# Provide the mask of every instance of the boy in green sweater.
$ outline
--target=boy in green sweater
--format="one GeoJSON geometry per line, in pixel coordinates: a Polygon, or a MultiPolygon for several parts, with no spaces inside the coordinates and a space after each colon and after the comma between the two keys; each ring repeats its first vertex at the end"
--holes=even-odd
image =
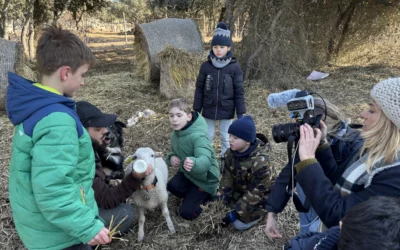
{"type": "Polygon", "coordinates": [[[214,150],[208,138],[208,127],[203,117],[198,113],[191,110],[188,103],[185,99],[173,99],[169,105],[169,119],[174,131],[171,135],[171,142],[172,150],[167,156],[166,163],[179,169],[176,175],[167,183],[167,190],[176,196],[183,199],[179,209],[179,215],[186,220],[192,220],[198,217],[202,210],[200,206],[210,200],[216,193],[219,183],[220,174],[214,150]]]}

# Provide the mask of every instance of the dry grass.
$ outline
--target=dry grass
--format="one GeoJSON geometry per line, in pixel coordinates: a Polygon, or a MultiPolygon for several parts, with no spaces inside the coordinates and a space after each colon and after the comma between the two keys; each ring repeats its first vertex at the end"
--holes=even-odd
{"type": "MultiPolygon", "coordinates": [[[[151,147],[157,152],[161,152],[165,155],[170,149],[169,135],[171,131],[166,110],[168,100],[160,95],[158,89],[135,75],[132,69],[132,49],[128,48],[121,51],[113,49],[96,52],[100,61],[87,78],[86,84],[77,94],[76,100],[88,100],[105,112],[117,114],[120,120],[126,121],[137,112],[149,108],[157,113],[152,118],[142,120],[134,126],[125,129],[125,152],[127,156],[139,147],[151,147]]],[[[215,203],[211,204],[198,219],[192,222],[185,221],[175,214],[180,200],[170,195],[169,204],[169,210],[177,232],[174,236],[169,233],[166,223],[160,211],[148,212],[145,225],[145,240],[141,243],[136,242],[138,229],[136,225],[131,232],[123,237],[129,242],[113,242],[103,249],[206,249],[214,250],[227,249],[257,249],[276,250],[281,249],[284,240],[294,236],[298,230],[297,222],[297,214],[292,205],[288,206],[279,218],[279,227],[284,235],[284,239],[271,241],[263,234],[264,220],[248,231],[241,233],[231,228],[219,228],[218,223],[225,211],[215,203]]],[[[314,90],[342,108],[348,116],[356,120],[359,113],[368,99],[368,93],[374,83],[390,76],[396,76],[400,75],[400,69],[381,65],[361,67],[325,68],[320,70],[331,73],[330,77],[318,82],[309,82],[297,88],[306,88],[314,90]]],[[[2,169],[0,177],[0,249],[24,249],[17,235],[13,224],[9,205],[7,184],[13,128],[3,112],[0,116],[0,168],[2,169]]],[[[290,120],[285,109],[271,110],[267,107],[266,98],[270,91],[265,85],[259,82],[252,82],[245,89],[248,114],[254,117],[258,131],[271,138],[271,125],[278,123],[285,123],[290,120]]],[[[271,162],[277,174],[286,161],[286,149],[284,144],[277,144],[272,142],[271,162]]],[[[170,169],[171,177],[176,170],[170,169]]]]}
{"type": "Polygon", "coordinates": [[[207,52],[197,53],[191,53],[168,45],[164,50],[157,55],[156,60],[160,67],[160,90],[163,95],[170,99],[179,97],[188,98],[186,99],[193,98],[193,94],[195,90],[195,84],[201,64],[207,59],[207,52]]]}

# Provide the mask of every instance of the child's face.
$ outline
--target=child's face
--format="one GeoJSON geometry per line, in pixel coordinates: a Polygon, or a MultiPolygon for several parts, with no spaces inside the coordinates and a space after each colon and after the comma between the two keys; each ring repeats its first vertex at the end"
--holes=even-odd
{"type": "Polygon", "coordinates": [[[180,130],[187,125],[187,124],[192,118],[192,114],[190,113],[188,114],[176,107],[173,108],[169,110],[169,120],[172,126],[173,130],[178,131],[176,130],[180,130]]]}
{"type": "Polygon", "coordinates": [[[73,73],[70,71],[65,72],[63,86],[63,93],[64,95],[69,97],[73,97],[78,89],[85,84],[84,83],[85,74],[89,69],[89,64],[85,64],[80,67],[73,73]]]}
{"type": "Polygon", "coordinates": [[[246,151],[249,147],[250,146],[250,142],[248,142],[242,139],[230,134],[229,137],[230,149],[236,151],[242,152],[246,151]]]}
{"type": "Polygon", "coordinates": [[[223,57],[227,55],[228,51],[230,51],[230,47],[227,46],[216,45],[212,46],[212,48],[213,52],[216,57],[223,57]]]}

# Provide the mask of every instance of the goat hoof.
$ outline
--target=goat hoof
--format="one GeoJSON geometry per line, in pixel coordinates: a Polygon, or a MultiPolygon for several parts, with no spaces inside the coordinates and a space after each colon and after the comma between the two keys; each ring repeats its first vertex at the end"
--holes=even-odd
{"type": "Polygon", "coordinates": [[[168,225],[169,231],[173,234],[176,232],[174,226],[172,225],[168,225]]]}
{"type": "Polygon", "coordinates": [[[140,242],[142,242],[144,238],[144,234],[142,235],[143,234],[139,234],[138,237],[137,241],[140,242]]]}

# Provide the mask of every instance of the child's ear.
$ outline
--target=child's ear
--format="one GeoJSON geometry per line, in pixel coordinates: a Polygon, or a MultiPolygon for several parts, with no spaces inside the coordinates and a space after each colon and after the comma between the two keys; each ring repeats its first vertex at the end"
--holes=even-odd
{"type": "Polygon", "coordinates": [[[60,69],[60,77],[62,81],[66,81],[70,75],[71,73],[71,68],[68,66],[62,66],[60,69]]]}
{"type": "Polygon", "coordinates": [[[231,47],[229,45],[227,51],[230,51],[231,49],[231,47]]]}
{"type": "Polygon", "coordinates": [[[340,231],[342,228],[342,220],[341,222],[340,220],[339,225],[340,231]]]}
{"type": "Polygon", "coordinates": [[[187,121],[193,120],[192,119],[192,113],[190,113],[188,114],[188,118],[189,120],[187,121]]]}

